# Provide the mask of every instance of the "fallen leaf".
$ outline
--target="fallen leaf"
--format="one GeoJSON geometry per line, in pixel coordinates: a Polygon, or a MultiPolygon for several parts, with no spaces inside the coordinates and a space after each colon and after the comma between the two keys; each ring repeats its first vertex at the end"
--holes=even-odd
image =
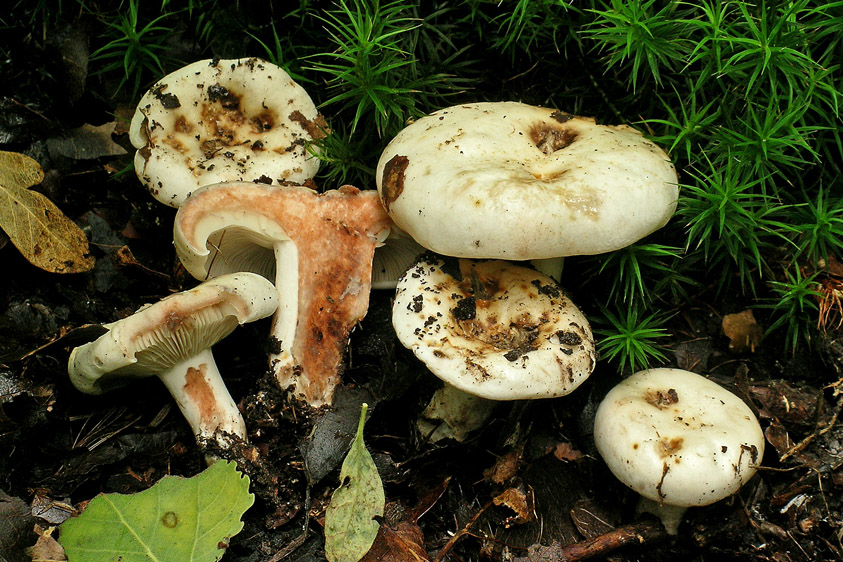
{"type": "Polygon", "coordinates": [[[36,489],[35,494],[31,506],[31,514],[36,517],[51,525],[59,525],[76,513],[73,506],[69,504],[69,499],[65,501],[55,500],[49,497],[47,489],[36,489]]]}
{"type": "Polygon", "coordinates": [[[564,462],[573,461],[578,461],[584,457],[583,453],[575,449],[570,443],[561,442],[556,445],[553,453],[556,459],[564,462]]]}
{"type": "Polygon", "coordinates": [[[505,490],[493,498],[493,503],[498,506],[504,505],[513,511],[515,515],[507,518],[504,522],[505,528],[535,520],[536,518],[534,495],[532,489],[527,488],[526,491],[515,487],[510,487],[505,490]]]}
{"type": "Polygon", "coordinates": [[[358,562],[370,549],[378,533],[380,526],[376,518],[382,517],[384,513],[385,497],[382,483],[373,460],[365,446],[363,438],[363,429],[368,405],[363,403],[355,438],[340,470],[340,478],[341,484],[333,493],[325,514],[325,556],[331,562],[358,562]]]}
{"type": "Polygon", "coordinates": [[[22,154],[0,151],[0,225],[12,242],[29,262],[44,270],[57,273],[75,273],[91,270],[95,261],[89,254],[87,238],[80,228],[66,216],[45,196],[28,188],[41,182],[44,176],[43,171],[36,161],[22,154]]]}
{"type": "Polygon", "coordinates": [[[61,137],[55,137],[47,139],[46,143],[51,156],[61,156],[76,160],[93,159],[110,156],[117,156],[126,154],[126,150],[111,139],[117,125],[115,121],[98,126],[85,124],[78,128],[72,130],[61,137]]]}
{"type": "Polygon", "coordinates": [[[9,496],[0,489],[0,560],[22,560],[24,546],[32,544],[32,528],[35,520],[30,514],[29,505],[21,498],[9,496]]]}
{"type": "Polygon", "coordinates": [[[394,528],[384,522],[381,523],[375,540],[371,548],[359,562],[377,562],[381,561],[398,562],[427,562],[429,559],[424,548],[423,534],[418,525],[406,521],[397,524],[394,528]]]}
{"type": "Polygon", "coordinates": [[[51,534],[56,528],[51,526],[47,529],[42,529],[39,525],[35,525],[35,532],[39,535],[35,545],[26,549],[26,554],[31,557],[32,562],[63,562],[68,560],[64,550],[51,534]]]}
{"type": "Polygon", "coordinates": [[[517,473],[520,460],[523,453],[523,447],[519,447],[509,451],[505,454],[497,459],[494,466],[484,471],[484,477],[494,483],[499,485],[514,477],[517,473]]]}
{"type": "Polygon", "coordinates": [[[775,420],[765,429],[764,434],[766,439],[774,448],[780,457],[791,449],[795,444],[790,437],[788,431],[781,423],[775,420]]]}
{"type": "Polygon", "coordinates": [[[724,315],[722,322],[722,327],[724,334],[730,339],[729,348],[736,353],[742,353],[747,351],[754,352],[763,337],[763,331],[755,319],[752,311],[748,309],[738,313],[724,315]]]}
{"type": "Polygon", "coordinates": [[[117,494],[102,494],[93,499],[79,516],[69,519],[60,526],[61,533],[59,540],[72,562],[110,562],[116,560],[127,562],[207,562],[219,560],[225,552],[229,539],[243,529],[242,514],[254,503],[254,495],[249,492],[249,479],[238,472],[234,462],[217,461],[200,474],[190,478],[165,476],[149,489],[131,495],[117,494]]]}

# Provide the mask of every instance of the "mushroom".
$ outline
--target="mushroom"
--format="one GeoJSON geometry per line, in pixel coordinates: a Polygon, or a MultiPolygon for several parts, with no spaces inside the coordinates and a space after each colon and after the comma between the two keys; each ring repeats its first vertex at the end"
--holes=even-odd
{"type": "Polygon", "coordinates": [[[276,281],[280,304],[273,319],[272,332],[276,347],[271,357],[272,368],[283,389],[293,385],[293,392],[315,407],[330,403],[334,388],[338,384],[343,355],[350,331],[365,315],[368,307],[374,249],[388,236],[391,222],[382,208],[376,193],[347,186],[320,194],[302,186],[274,186],[254,183],[226,182],[205,187],[195,192],[177,212],[174,228],[174,237],[177,253],[185,267],[195,278],[204,279],[231,271],[245,270],[256,272],[276,281]]]}
{"type": "Polygon", "coordinates": [[[614,475],[644,498],[642,511],[650,511],[659,516],[669,533],[676,534],[683,514],[688,507],[709,505],[737,492],[754,474],[764,452],[764,435],[752,410],[737,396],[715,383],[697,374],[680,369],[660,368],[637,372],[610,390],[598,407],[594,424],[594,439],[598,451],[614,475]]]}
{"type": "Polygon", "coordinates": [[[313,177],[318,170],[319,160],[308,154],[305,145],[311,140],[324,137],[327,126],[309,96],[283,69],[261,59],[248,58],[231,60],[204,60],[193,63],[168,75],[156,83],[140,100],[130,126],[129,139],[137,150],[134,163],[137,175],[156,199],[176,208],[198,187],[223,181],[257,181],[276,184],[288,182],[301,183],[313,177]]]}
{"type": "MultiPolygon", "coordinates": [[[[446,383],[466,393],[490,400],[512,400],[557,397],[570,393],[588,377],[595,365],[595,348],[588,321],[551,278],[532,269],[500,260],[488,261],[446,258],[426,253],[399,280],[393,307],[393,323],[399,341],[419,358],[431,372],[446,383]]],[[[434,399],[440,403],[442,395],[434,399]]]]}
{"type": "Polygon", "coordinates": [[[384,205],[394,222],[428,250],[453,257],[532,260],[601,253],[623,248],[663,226],[673,214],[678,199],[677,174],[666,153],[631,127],[597,125],[594,120],[514,102],[487,102],[450,107],[419,119],[402,130],[388,145],[378,161],[376,183],[384,205]]]}
{"type": "Polygon", "coordinates": [[[156,376],[165,384],[194,432],[198,442],[213,438],[223,447],[231,446],[235,438],[245,441],[247,437],[244,420],[225,386],[210,348],[241,324],[269,316],[275,311],[278,302],[277,293],[270,282],[253,273],[239,273],[219,277],[187,291],[171,295],[154,304],[147,305],[132,315],[104,326],[109,330],[96,340],[74,349],[69,357],[68,370],[71,381],[78,390],[90,394],[99,394],[141,378],[156,376]]]}
{"type": "Polygon", "coordinates": [[[382,246],[377,247],[373,256],[372,275],[372,289],[395,289],[400,277],[416,260],[419,255],[425,253],[426,249],[421,246],[406,233],[393,225],[382,246]]]}

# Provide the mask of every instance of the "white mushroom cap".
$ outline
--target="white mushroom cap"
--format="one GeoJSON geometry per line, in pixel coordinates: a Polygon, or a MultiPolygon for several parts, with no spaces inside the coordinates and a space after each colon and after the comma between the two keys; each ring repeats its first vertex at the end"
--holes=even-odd
{"type": "Polygon", "coordinates": [[[661,368],[637,372],[610,390],[598,408],[594,428],[594,439],[598,450],[612,472],[618,479],[644,497],[659,503],[684,507],[708,505],[733,494],[753,476],[764,452],[764,435],[754,414],[741,399],[717,384],[699,375],[680,369],[661,368]]]}
{"type": "Polygon", "coordinates": [[[595,365],[595,352],[592,334],[586,318],[552,279],[536,271],[507,262],[443,259],[428,253],[406,272],[398,284],[393,309],[393,323],[399,340],[417,356],[438,377],[462,391],[492,400],[509,400],[554,397],[570,393],[589,376],[595,365]]]}
{"type": "Polygon", "coordinates": [[[599,126],[591,119],[572,116],[559,111],[512,102],[472,103],[440,110],[407,126],[388,144],[379,161],[376,172],[378,190],[391,219],[423,246],[440,254],[459,257],[522,260],[602,253],[625,247],[665,225],[674,212],[678,199],[677,174],[666,153],[630,126],[599,126]]]}
{"type": "Polygon", "coordinates": [[[246,438],[244,422],[221,378],[210,348],[241,324],[272,315],[277,307],[277,294],[273,285],[259,275],[251,273],[237,273],[216,278],[187,291],[171,295],[154,304],[144,306],[135,314],[107,325],[108,331],[96,340],[74,349],[69,357],[68,370],[71,381],[80,391],[91,394],[100,394],[136,379],[157,376],[167,386],[198,438],[211,437],[219,430],[246,438]]]}
{"type": "Polygon", "coordinates": [[[142,97],[130,126],[130,141],[138,150],[135,157],[135,169],[138,176],[157,200],[176,208],[198,187],[224,181],[258,181],[277,184],[285,182],[302,183],[315,175],[320,161],[308,154],[305,145],[307,141],[323,136],[324,122],[306,91],[281,68],[260,59],[249,58],[232,60],[204,60],[193,63],[162,78],[142,97]]]}

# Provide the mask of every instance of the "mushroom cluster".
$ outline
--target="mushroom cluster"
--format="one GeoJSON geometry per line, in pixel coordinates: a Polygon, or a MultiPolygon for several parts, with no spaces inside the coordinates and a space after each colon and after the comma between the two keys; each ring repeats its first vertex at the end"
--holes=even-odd
{"type": "Polygon", "coordinates": [[[72,381],[82,392],[97,393],[141,376],[157,375],[167,385],[200,442],[212,437],[225,447],[235,438],[246,440],[246,427],[211,358],[209,347],[240,323],[272,315],[273,348],[271,366],[280,384],[313,406],[329,404],[341,370],[343,351],[352,328],[367,313],[374,249],[385,241],[392,225],[376,193],[346,186],[319,194],[310,186],[320,163],[308,150],[310,142],[327,134],[327,126],[307,93],[282,69],[258,58],[198,61],[161,79],[143,96],[132,120],[129,137],[136,149],[135,169],[139,179],[158,201],[179,209],[173,231],[178,255],[186,269],[202,283],[194,289],[167,298],[113,324],[103,338],[72,351],[68,368],[72,381]],[[246,308],[248,301],[261,301],[260,309],[246,308]]]}
{"type": "MultiPolygon", "coordinates": [[[[475,402],[557,397],[570,393],[591,374],[597,357],[588,321],[559,285],[559,261],[565,256],[609,252],[632,243],[665,225],[677,206],[677,175],[665,152],[630,127],[597,125],[593,120],[514,102],[468,104],[444,109],[407,125],[386,147],[376,168],[377,193],[346,186],[320,194],[311,187],[320,162],[305,147],[328,130],[308,94],[279,67],[258,59],[198,61],[158,81],[140,101],[130,129],[137,175],[156,199],[178,209],[173,230],[177,254],[186,270],[203,283],[194,291],[204,291],[234,274],[240,279],[264,278],[272,289],[272,333],[271,368],[281,386],[313,406],[329,405],[339,380],[349,333],[366,313],[371,288],[396,288],[392,319],[398,339],[447,384],[433,401],[443,405],[468,393],[475,402]]],[[[71,379],[84,391],[98,391],[100,386],[77,364],[83,356],[95,356],[105,344],[95,342],[71,357],[71,379]]],[[[204,421],[195,432],[202,439],[222,426],[204,421]]],[[[245,438],[242,420],[227,426],[224,431],[245,438]]],[[[136,372],[138,367],[118,365],[119,377],[136,372]]],[[[427,416],[439,417],[432,402],[427,416]]],[[[109,362],[94,358],[100,371],[109,362]]],[[[451,436],[460,435],[456,420],[451,436]]]]}
{"type": "MultiPolygon", "coordinates": [[[[392,318],[399,338],[447,385],[485,399],[510,400],[561,396],[573,391],[593,370],[595,361],[594,340],[587,320],[556,283],[561,277],[559,260],[567,256],[604,253],[627,246],[666,224],[676,208],[678,193],[676,172],[665,152],[631,127],[597,125],[593,120],[516,102],[485,102],[450,107],[421,118],[404,128],[386,147],[377,165],[376,182],[385,209],[398,228],[436,256],[422,258],[399,280],[392,318]],[[512,261],[531,261],[533,268],[512,265],[512,261]],[[443,261],[435,255],[461,259],[443,261]]],[[[462,435],[460,408],[445,405],[444,395],[456,400],[459,394],[450,388],[434,396],[425,415],[451,426],[442,436],[462,435]]]]}

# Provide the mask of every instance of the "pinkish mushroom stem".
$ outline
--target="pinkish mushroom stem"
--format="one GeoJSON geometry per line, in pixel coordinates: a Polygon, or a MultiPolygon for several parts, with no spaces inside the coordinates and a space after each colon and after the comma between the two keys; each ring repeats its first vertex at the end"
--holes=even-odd
{"type": "Polygon", "coordinates": [[[247,432],[244,420],[237,406],[227,389],[210,349],[207,349],[175,365],[158,376],[170,392],[193,431],[198,442],[215,438],[222,447],[227,448],[232,444],[230,436],[234,435],[243,441],[247,441],[247,432]]]}

